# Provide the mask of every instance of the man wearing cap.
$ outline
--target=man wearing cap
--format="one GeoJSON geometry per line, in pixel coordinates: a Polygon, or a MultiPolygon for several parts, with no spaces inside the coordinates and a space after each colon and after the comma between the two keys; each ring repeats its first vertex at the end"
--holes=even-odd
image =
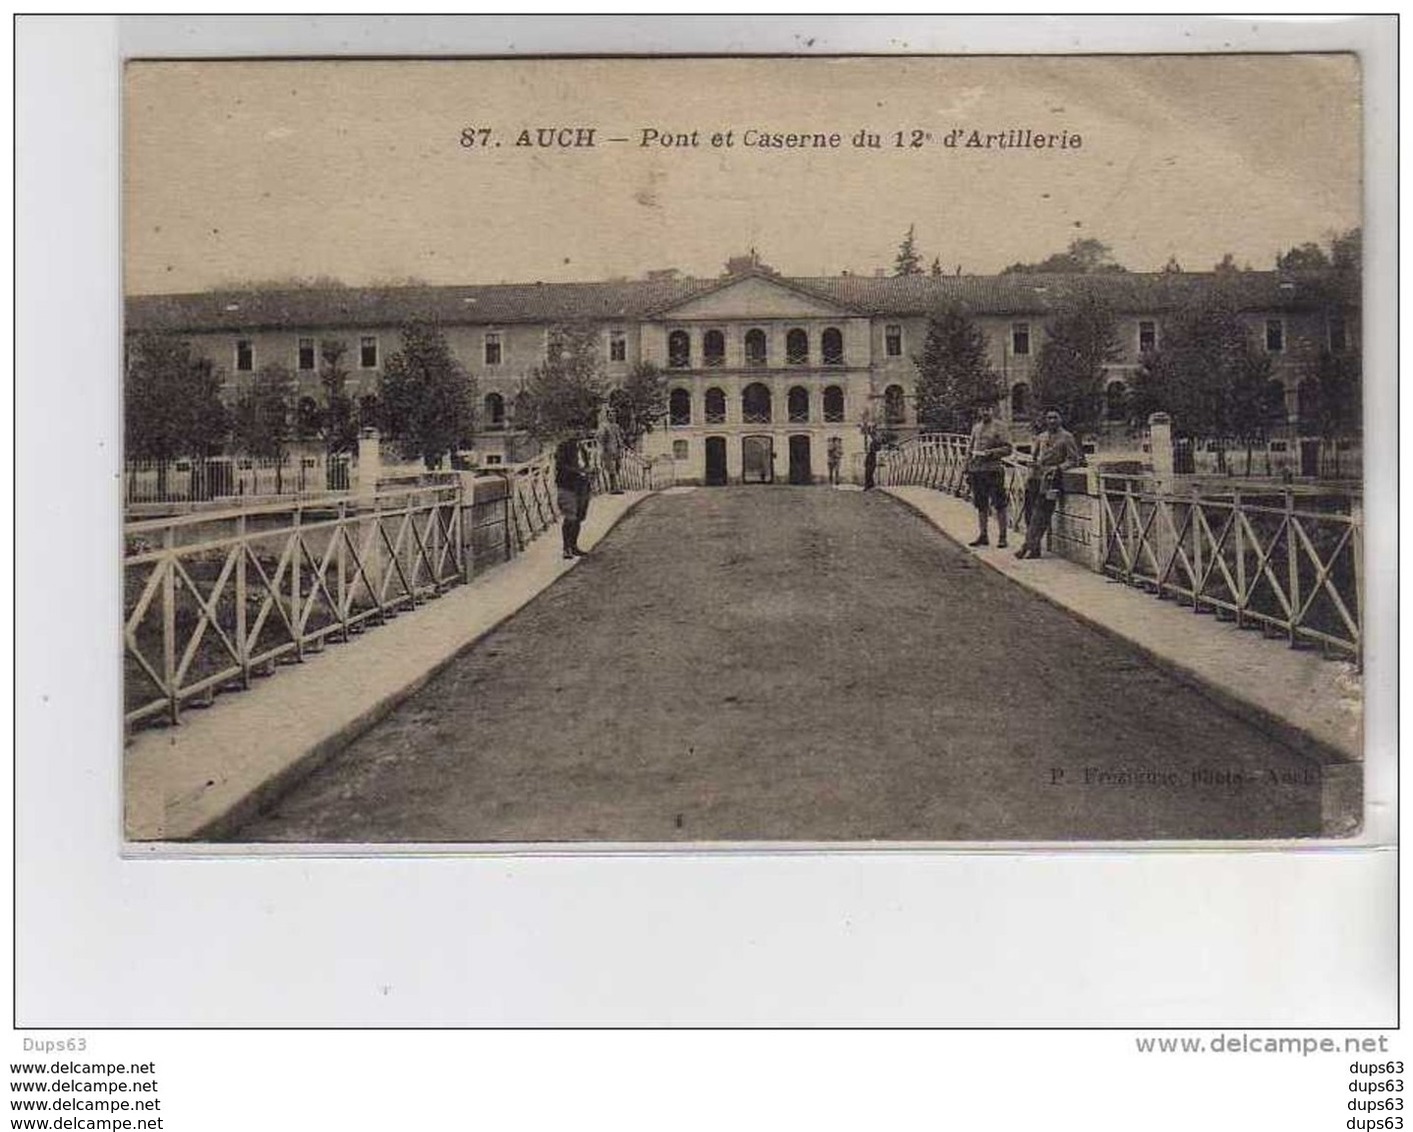
{"type": "Polygon", "coordinates": [[[979,536],[968,545],[972,547],[988,546],[988,517],[994,507],[998,522],[998,547],[1007,547],[1007,499],[1003,458],[1011,453],[1012,447],[1005,429],[996,419],[993,403],[980,406],[980,417],[972,429],[969,459],[967,469],[974,504],[978,513],[979,536]]]}
{"type": "Polygon", "coordinates": [[[1036,438],[1031,474],[1037,488],[1036,501],[1028,523],[1025,541],[1015,556],[1020,559],[1041,557],[1040,543],[1049,529],[1052,516],[1063,493],[1063,474],[1065,470],[1085,465],[1085,456],[1073,434],[1064,429],[1060,412],[1050,410],[1045,415],[1046,430],[1036,438]]]}

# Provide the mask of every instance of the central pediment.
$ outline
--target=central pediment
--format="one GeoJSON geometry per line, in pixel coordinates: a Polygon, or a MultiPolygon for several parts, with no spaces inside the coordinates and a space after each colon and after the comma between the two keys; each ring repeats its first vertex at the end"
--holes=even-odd
{"type": "Polygon", "coordinates": [[[846,307],[799,287],[765,276],[756,275],[726,282],[716,289],[655,312],[652,317],[658,321],[707,321],[836,318],[849,317],[855,313],[846,307]]]}

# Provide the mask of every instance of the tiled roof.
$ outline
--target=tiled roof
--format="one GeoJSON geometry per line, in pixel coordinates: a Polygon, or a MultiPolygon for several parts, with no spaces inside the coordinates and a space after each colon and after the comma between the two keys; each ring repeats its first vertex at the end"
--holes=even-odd
{"type": "MultiPolygon", "coordinates": [[[[414,318],[453,324],[541,323],[582,319],[601,321],[670,318],[671,309],[687,300],[722,288],[729,279],[681,279],[674,280],[413,287],[310,289],[129,296],[126,303],[128,330],[189,332],[398,325],[414,318]]],[[[1142,313],[1168,310],[1195,293],[1220,283],[1229,288],[1240,309],[1287,310],[1317,305],[1321,296],[1312,281],[1286,278],[1272,272],[1245,272],[1226,276],[1198,273],[1148,274],[948,276],[784,278],[779,283],[866,315],[921,316],[948,302],[961,302],[977,315],[1044,314],[1082,287],[1097,289],[1120,311],[1142,313]]]]}

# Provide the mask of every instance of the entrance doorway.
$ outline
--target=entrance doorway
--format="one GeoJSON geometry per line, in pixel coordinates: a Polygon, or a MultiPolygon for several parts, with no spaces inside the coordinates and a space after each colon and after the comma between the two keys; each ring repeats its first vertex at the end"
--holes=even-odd
{"type": "Polygon", "coordinates": [[[750,435],[742,438],[742,483],[773,483],[773,437],[766,435],[750,435]]]}
{"type": "Polygon", "coordinates": [[[710,436],[705,439],[705,472],[704,481],[707,486],[721,486],[727,484],[727,461],[726,438],[717,436],[710,436]]]}
{"type": "Polygon", "coordinates": [[[793,435],[788,438],[789,468],[789,483],[793,485],[807,485],[812,483],[811,456],[811,444],[809,435],[793,435]]]}

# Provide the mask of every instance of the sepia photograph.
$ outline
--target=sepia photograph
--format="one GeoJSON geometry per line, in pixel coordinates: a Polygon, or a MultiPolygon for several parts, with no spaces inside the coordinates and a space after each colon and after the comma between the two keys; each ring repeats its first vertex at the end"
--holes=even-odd
{"type": "Polygon", "coordinates": [[[1359,57],[1331,54],[962,57],[129,60],[123,76],[123,817],[127,842],[241,845],[908,845],[1353,839],[1364,831],[1363,124],[1359,57]]]}

